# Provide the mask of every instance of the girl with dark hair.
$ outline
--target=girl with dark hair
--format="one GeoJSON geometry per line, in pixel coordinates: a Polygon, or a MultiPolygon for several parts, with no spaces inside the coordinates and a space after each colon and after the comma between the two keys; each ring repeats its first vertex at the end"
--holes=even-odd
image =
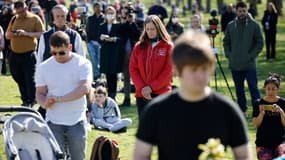
{"type": "Polygon", "coordinates": [[[154,97],[167,92],[171,92],[172,72],[171,54],[173,48],[173,44],[169,35],[167,32],[165,27],[159,17],[155,15],[151,15],[146,18],[144,25],[144,29],[140,37],[139,42],[135,46],[132,51],[129,68],[131,78],[133,82],[136,89],[136,93],[135,93],[139,116],[147,103],[154,97]]]}
{"type": "Polygon", "coordinates": [[[284,114],[285,106],[285,99],[277,95],[280,89],[281,79],[280,75],[275,73],[271,73],[264,83],[265,95],[263,98],[259,99],[254,103],[253,108],[253,124],[257,129],[256,138],[256,142],[255,140],[256,146],[257,158],[260,160],[268,160],[283,155],[285,151],[285,144],[283,144],[285,137],[285,129],[284,131],[285,123],[285,112],[284,114]]]}
{"type": "Polygon", "coordinates": [[[174,12],[173,12],[170,17],[169,20],[169,21],[166,26],[166,28],[171,37],[173,41],[180,35],[184,32],[184,28],[183,24],[179,22],[178,14],[174,12]]]}

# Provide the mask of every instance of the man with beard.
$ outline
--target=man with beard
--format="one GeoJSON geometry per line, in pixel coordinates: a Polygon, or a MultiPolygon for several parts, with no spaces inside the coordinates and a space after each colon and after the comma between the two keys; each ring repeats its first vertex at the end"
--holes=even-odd
{"type": "Polygon", "coordinates": [[[229,61],[229,67],[231,71],[235,86],[238,103],[241,109],[246,116],[247,107],[244,86],[244,81],[246,78],[251,95],[251,99],[252,105],[259,97],[260,99],[260,95],[257,84],[256,65],[255,60],[262,49],[264,44],[261,30],[258,24],[248,13],[247,7],[246,3],[242,2],[238,2],[236,6],[236,13],[237,17],[227,25],[223,42],[225,54],[229,61]]]}

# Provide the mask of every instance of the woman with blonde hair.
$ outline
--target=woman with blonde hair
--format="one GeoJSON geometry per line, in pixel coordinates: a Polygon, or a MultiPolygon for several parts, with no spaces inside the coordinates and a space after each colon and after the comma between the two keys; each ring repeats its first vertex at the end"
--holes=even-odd
{"type": "Polygon", "coordinates": [[[262,19],[262,24],[264,31],[265,35],[266,53],[266,59],[268,60],[272,58],[273,60],[276,56],[275,52],[276,44],[276,37],[277,29],[278,15],[277,10],[275,6],[272,2],[270,2],[267,4],[267,8],[264,12],[264,15],[262,19]]]}
{"type": "Polygon", "coordinates": [[[133,49],[130,61],[129,69],[131,78],[133,82],[136,89],[135,95],[136,97],[136,103],[138,108],[138,112],[139,116],[147,103],[153,98],[157,96],[167,92],[171,92],[172,72],[171,54],[173,47],[170,36],[167,31],[165,27],[158,16],[154,15],[149,15],[145,20],[144,24],[144,28],[139,40],[133,49]]]}
{"type": "Polygon", "coordinates": [[[189,27],[189,29],[191,29],[195,31],[199,31],[204,32],[206,31],[206,29],[202,23],[201,25],[201,17],[197,14],[193,15],[191,18],[191,22],[189,23],[191,23],[189,27]]]}
{"type": "Polygon", "coordinates": [[[111,98],[116,99],[117,83],[117,73],[121,72],[122,70],[122,65],[123,60],[121,55],[119,55],[119,42],[120,40],[119,35],[119,31],[120,25],[116,20],[116,10],[111,6],[110,6],[106,8],[105,21],[100,27],[99,32],[100,37],[99,41],[101,45],[100,58],[100,73],[104,73],[106,75],[108,94],[111,98]]]}

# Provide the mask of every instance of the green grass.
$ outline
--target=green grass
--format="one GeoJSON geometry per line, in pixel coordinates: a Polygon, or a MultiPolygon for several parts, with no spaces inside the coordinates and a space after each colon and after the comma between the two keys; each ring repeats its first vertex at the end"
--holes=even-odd
{"type": "MultiPolygon", "coordinates": [[[[127,133],[115,134],[107,132],[99,131],[94,129],[88,134],[88,138],[87,159],[89,159],[93,142],[98,136],[103,135],[109,137],[118,141],[120,148],[120,156],[122,160],[132,159],[134,142],[135,140],[135,135],[137,127],[137,113],[133,95],[132,96],[132,106],[127,108],[121,108],[122,116],[131,118],[133,120],[133,124],[129,127],[127,133]]],[[[285,53],[284,55],[285,47],[284,45],[285,41],[285,22],[284,18],[279,18],[278,30],[277,43],[277,60],[270,62],[266,62],[265,57],[265,47],[257,59],[258,79],[259,88],[261,88],[261,94],[264,95],[264,91],[262,90],[263,82],[264,78],[268,75],[269,72],[276,72],[285,76],[285,72],[284,68],[285,64],[285,53]]],[[[21,104],[19,91],[17,85],[9,74],[8,76],[0,76],[0,105],[19,105],[21,104]]],[[[222,42],[223,35],[221,32],[216,38],[216,42],[215,46],[220,50],[219,58],[221,63],[227,79],[230,85],[230,88],[235,96],[234,87],[230,72],[227,67],[227,60],[224,55],[221,40],[222,42]]],[[[249,106],[249,115],[247,119],[248,125],[248,132],[252,144],[253,152],[253,156],[256,157],[255,150],[255,145],[254,145],[256,129],[253,127],[251,117],[252,108],[249,106]]],[[[219,68],[217,68],[217,75],[218,91],[230,97],[229,92],[224,79],[221,74],[219,68]]],[[[181,21],[185,24],[185,28],[187,28],[189,24],[190,15],[190,11],[188,11],[188,15],[185,17],[181,17],[181,21]]],[[[259,11],[259,15],[256,19],[260,22],[263,12],[265,4],[264,0],[262,5],[258,5],[259,11]]],[[[5,154],[3,146],[3,139],[1,135],[0,142],[0,154],[4,160],[5,154]]],[[[204,13],[203,25],[207,26],[207,22],[209,18],[208,14],[204,13]]],[[[280,96],[285,97],[285,90],[281,88],[280,96]]],[[[123,102],[123,95],[119,93],[119,103],[123,102]]],[[[227,155],[229,159],[233,159],[229,150],[227,155]]],[[[158,156],[156,155],[157,151],[155,150],[153,154],[154,160],[158,156]]],[[[210,84],[214,89],[214,79],[212,79],[210,84]]],[[[212,6],[215,7],[216,6],[216,2],[212,0],[212,6]]],[[[151,1],[145,0],[147,6],[149,6],[150,2],[151,1]]],[[[246,90],[247,96],[249,100],[249,92],[250,91],[246,90]]],[[[178,84],[177,79],[174,79],[174,83],[178,84]]],[[[226,1],[227,3],[236,1],[230,0],[232,1],[226,1]]],[[[285,84],[282,83],[283,87],[285,84]]]]}

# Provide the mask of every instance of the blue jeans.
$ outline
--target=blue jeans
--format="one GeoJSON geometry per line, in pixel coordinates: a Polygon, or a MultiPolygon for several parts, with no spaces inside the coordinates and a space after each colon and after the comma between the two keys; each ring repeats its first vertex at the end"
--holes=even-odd
{"type": "Polygon", "coordinates": [[[91,41],[93,40],[89,41],[87,45],[90,58],[92,62],[93,66],[93,72],[94,80],[95,80],[99,77],[100,77],[101,74],[99,68],[100,70],[100,51],[101,45],[96,41],[91,41]]]}
{"type": "Polygon", "coordinates": [[[238,103],[242,111],[245,112],[247,111],[246,97],[244,87],[244,81],[246,78],[249,89],[251,97],[251,101],[252,105],[256,100],[260,98],[260,93],[258,87],[258,83],[257,78],[256,69],[251,69],[253,70],[240,71],[236,71],[232,70],[232,76],[235,86],[237,98],[238,103]]]}
{"type": "Polygon", "coordinates": [[[61,125],[53,124],[53,123],[49,121],[48,124],[56,139],[61,149],[64,153],[69,153],[71,159],[74,160],[85,160],[87,141],[87,134],[86,123],[85,121],[81,121],[72,126],[61,125]]]}

